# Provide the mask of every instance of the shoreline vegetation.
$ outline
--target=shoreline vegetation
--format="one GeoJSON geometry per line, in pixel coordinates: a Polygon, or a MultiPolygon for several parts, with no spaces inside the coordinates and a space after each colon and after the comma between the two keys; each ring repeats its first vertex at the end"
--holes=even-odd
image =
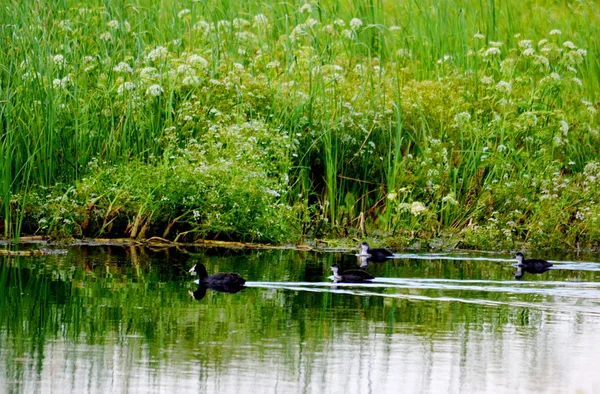
{"type": "Polygon", "coordinates": [[[469,249],[511,249],[519,247],[590,249],[600,248],[600,146],[599,123],[600,61],[598,4],[591,0],[566,4],[531,1],[464,0],[450,3],[430,0],[387,3],[326,0],[318,2],[136,0],[126,3],[114,1],[62,1],[57,4],[26,0],[5,5],[0,11],[0,238],[16,240],[23,235],[47,236],[55,240],[95,238],[162,239],[174,243],[207,240],[279,244],[303,244],[305,239],[373,239],[394,248],[451,246],[469,249]]]}

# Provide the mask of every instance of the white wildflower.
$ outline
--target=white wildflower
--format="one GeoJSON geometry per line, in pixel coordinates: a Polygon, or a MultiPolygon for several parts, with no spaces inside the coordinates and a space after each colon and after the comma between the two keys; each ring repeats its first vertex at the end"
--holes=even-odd
{"type": "Polygon", "coordinates": [[[61,67],[64,65],[65,61],[65,59],[63,55],[62,54],[58,54],[58,55],[53,56],[53,62],[60,67],[61,67]]]}
{"type": "Polygon", "coordinates": [[[553,36],[551,35],[561,35],[562,33],[561,31],[557,29],[550,30],[549,35],[553,36]]]}
{"type": "Polygon", "coordinates": [[[489,47],[483,54],[483,56],[486,57],[495,55],[499,55],[501,54],[501,50],[497,47],[489,47]]]}
{"type": "Polygon", "coordinates": [[[134,90],[136,87],[135,83],[131,82],[125,82],[119,86],[117,90],[118,95],[122,95],[124,92],[134,90]]]}
{"type": "Polygon", "coordinates": [[[184,77],[182,81],[182,84],[186,86],[196,85],[200,83],[200,79],[198,76],[192,75],[188,75],[184,77]]]}
{"type": "Polygon", "coordinates": [[[554,72],[550,74],[550,78],[556,80],[560,80],[560,75],[558,73],[554,72]]]}
{"type": "Polygon", "coordinates": [[[164,58],[168,55],[168,49],[162,46],[157,46],[157,47],[150,51],[150,52],[146,57],[147,60],[154,61],[164,58]]]}
{"type": "Polygon", "coordinates": [[[577,54],[582,55],[580,56],[585,57],[587,54],[587,50],[582,48],[576,50],[577,54]]]}
{"type": "Polygon", "coordinates": [[[198,66],[204,69],[208,67],[209,64],[207,60],[203,57],[199,55],[195,54],[188,55],[187,62],[192,65],[197,66],[198,66]]]}
{"type": "Polygon", "coordinates": [[[299,13],[305,13],[309,14],[312,13],[312,8],[310,4],[308,3],[306,3],[299,8],[299,13]]]}
{"type": "Polygon", "coordinates": [[[132,67],[127,63],[125,62],[121,62],[119,63],[112,69],[116,72],[121,72],[132,73],[133,71],[132,67]]]}
{"type": "Polygon", "coordinates": [[[418,216],[419,215],[423,212],[427,210],[426,206],[423,203],[416,201],[411,204],[411,212],[414,216],[418,216]]]}
{"type": "Polygon", "coordinates": [[[233,26],[237,29],[242,29],[250,25],[250,22],[245,19],[241,18],[234,18],[232,22],[233,26]]]}
{"type": "Polygon", "coordinates": [[[496,90],[509,94],[511,93],[512,89],[512,87],[510,83],[505,81],[499,81],[496,86],[496,90]]]}
{"type": "Polygon", "coordinates": [[[190,9],[184,9],[180,11],[179,12],[177,15],[179,19],[181,19],[192,12],[191,11],[190,9]]]}
{"type": "Polygon", "coordinates": [[[316,19],[312,18],[308,18],[305,23],[307,26],[311,28],[317,25],[318,23],[318,21],[316,19]]]}
{"type": "Polygon", "coordinates": [[[479,39],[484,39],[485,37],[484,35],[478,32],[479,33],[474,34],[474,38],[479,39]]]}
{"type": "Polygon", "coordinates": [[[507,150],[507,147],[505,145],[501,144],[499,146],[498,144],[497,151],[499,152],[503,152],[507,150]]]}
{"type": "Polygon", "coordinates": [[[480,81],[481,81],[482,84],[487,85],[491,84],[495,81],[494,80],[492,76],[483,76],[480,81]]]}
{"type": "Polygon", "coordinates": [[[442,198],[442,199],[443,202],[447,202],[451,204],[452,205],[458,205],[458,202],[455,200],[454,195],[450,194],[447,195],[442,198]]]}
{"type": "Polygon", "coordinates": [[[560,124],[559,128],[564,135],[568,135],[567,134],[569,130],[569,126],[567,122],[563,120],[560,120],[559,123],[560,124]]]}
{"type": "Polygon", "coordinates": [[[329,34],[333,34],[335,31],[333,25],[329,24],[325,26],[323,26],[321,30],[325,33],[329,34]]]}
{"type": "Polygon", "coordinates": [[[523,56],[530,56],[534,55],[535,51],[532,47],[528,47],[522,52],[523,56]]]}
{"type": "Polygon", "coordinates": [[[466,123],[471,119],[471,115],[467,112],[461,112],[457,114],[456,114],[454,118],[454,119],[458,124],[462,124],[466,123]]]}
{"type": "Polygon", "coordinates": [[[268,20],[266,16],[263,14],[258,14],[254,16],[254,21],[256,25],[266,25],[268,24],[268,20]]]}
{"type": "Polygon", "coordinates": [[[530,40],[520,40],[518,44],[519,47],[524,49],[525,48],[530,48],[532,45],[532,41],[530,40]]]}
{"type": "Polygon", "coordinates": [[[351,29],[355,31],[361,27],[363,23],[361,19],[357,18],[353,18],[350,22],[349,24],[351,29]]]}
{"type": "Polygon", "coordinates": [[[273,62],[269,62],[266,66],[266,68],[271,69],[280,67],[280,62],[278,61],[271,61],[273,62]]]}
{"type": "Polygon", "coordinates": [[[344,27],[345,25],[345,21],[341,19],[337,19],[334,21],[334,25],[341,27],[344,27]]]}
{"type": "Polygon", "coordinates": [[[110,32],[105,32],[100,34],[99,38],[104,41],[110,41],[112,38],[112,36],[110,32]]]}
{"type": "Polygon", "coordinates": [[[58,25],[61,30],[65,32],[68,31],[72,31],[72,24],[71,20],[65,19],[67,20],[61,20],[58,25]]]}
{"type": "Polygon", "coordinates": [[[577,49],[577,46],[571,41],[565,41],[563,44],[564,47],[566,48],[573,49],[573,50],[577,49]]]}
{"type": "Polygon", "coordinates": [[[548,43],[548,40],[547,39],[543,39],[538,42],[538,46],[541,46],[539,47],[546,45],[544,44],[548,43]]]}
{"type": "Polygon", "coordinates": [[[495,47],[498,48],[502,46],[503,44],[502,42],[492,41],[490,41],[489,44],[491,47],[495,47]]]}
{"type": "Polygon", "coordinates": [[[146,93],[148,95],[156,97],[160,96],[163,92],[164,91],[162,87],[161,86],[157,84],[153,84],[147,88],[146,93]]]}
{"type": "Polygon", "coordinates": [[[140,77],[143,80],[148,80],[158,78],[159,75],[156,69],[152,67],[147,67],[143,68],[139,71],[140,77]]]}
{"type": "Polygon", "coordinates": [[[119,22],[116,20],[112,20],[108,22],[107,22],[106,26],[113,29],[118,29],[119,27],[119,22]]]}

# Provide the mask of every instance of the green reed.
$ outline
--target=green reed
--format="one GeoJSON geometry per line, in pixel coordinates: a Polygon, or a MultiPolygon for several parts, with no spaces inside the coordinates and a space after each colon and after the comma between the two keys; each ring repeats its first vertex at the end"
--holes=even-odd
{"type": "MultiPolygon", "coordinates": [[[[125,171],[127,162],[146,167],[142,171],[164,173],[171,157],[184,158],[191,172],[221,160],[246,168],[260,167],[264,156],[254,155],[242,163],[234,151],[221,152],[219,139],[244,122],[257,120],[273,131],[273,141],[289,145],[281,165],[264,173],[274,183],[290,175],[284,203],[292,205],[303,226],[317,220],[318,205],[326,203],[328,223],[354,227],[359,213],[365,212],[373,228],[462,229],[469,223],[483,224],[502,203],[487,193],[504,195],[503,187],[519,178],[516,167],[545,175],[539,184],[553,180],[544,163],[561,161],[575,177],[595,158],[597,119],[593,105],[600,87],[597,36],[598,5],[590,0],[568,5],[531,1],[460,0],[455,2],[413,1],[394,3],[331,0],[315,3],[232,2],[227,0],[199,2],[137,0],[131,3],[88,1],[84,3],[65,1],[53,6],[28,0],[0,9],[2,47],[8,49],[0,54],[2,180],[0,202],[5,236],[20,233],[13,211],[23,213],[27,231],[36,231],[34,220],[48,215],[63,218],[64,206],[26,211],[26,205],[50,206],[41,200],[22,199],[24,192],[64,182],[76,186],[78,200],[71,205],[84,206],[103,193],[85,182],[96,168],[115,176],[114,183],[131,176],[130,183],[143,182],[144,177],[109,170],[110,165],[125,171]],[[424,216],[409,216],[406,204],[422,203],[427,209],[424,216]],[[202,148],[189,155],[190,141],[201,141],[202,148]],[[571,59],[581,47],[588,52],[580,61],[571,59]],[[480,206],[486,201],[495,205],[489,213],[480,206]],[[548,66],[539,65],[539,56],[547,56],[548,66]],[[206,141],[216,128],[222,136],[206,141]]],[[[183,189],[170,195],[179,202],[166,204],[155,201],[156,210],[148,227],[161,226],[199,207],[185,206],[183,189]]],[[[146,201],[161,197],[149,187],[119,211],[123,216],[136,217],[146,201]]],[[[537,199],[539,186],[526,190],[529,199],[537,199]]],[[[260,148],[251,142],[241,150],[260,148]]],[[[597,211],[591,199],[585,208],[597,211]]]]}

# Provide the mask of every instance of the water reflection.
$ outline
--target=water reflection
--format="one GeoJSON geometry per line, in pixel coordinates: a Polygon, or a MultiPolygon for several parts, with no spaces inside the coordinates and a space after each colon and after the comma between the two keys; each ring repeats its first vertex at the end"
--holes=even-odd
{"type": "Polygon", "coordinates": [[[552,255],[554,268],[543,275],[528,275],[521,281],[512,280],[514,260],[507,255],[488,256],[462,253],[389,259],[385,264],[370,264],[367,271],[376,278],[370,283],[333,283],[328,280],[330,265],[356,266],[356,255],[350,254],[275,251],[151,249],[125,247],[75,247],[66,255],[0,258],[0,392],[172,392],[246,392],[248,387],[259,392],[327,392],[338,393],[399,392],[544,392],[550,388],[558,392],[594,392],[600,385],[595,363],[600,347],[600,257],[595,256],[552,255]],[[195,263],[204,264],[210,272],[237,272],[247,280],[244,291],[234,295],[203,289],[189,279],[187,269],[195,263]],[[203,290],[202,302],[196,304],[188,294],[203,290]]]}

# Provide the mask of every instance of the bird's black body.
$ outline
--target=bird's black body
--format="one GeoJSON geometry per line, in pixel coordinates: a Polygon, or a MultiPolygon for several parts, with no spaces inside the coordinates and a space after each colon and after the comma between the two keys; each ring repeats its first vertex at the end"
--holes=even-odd
{"type": "Polygon", "coordinates": [[[390,257],[394,255],[392,252],[384,248],[370,248],[368,242],[364,242],[359,246],[360,251],[358,256],[366,256],[369,261],[378,262],[382,262],[386,260],[390,257]]]}
{"type": "Polygon", "coordinates": [[[189,272],[199,274],[199,285],[217,291],[233,293],[239,292],[243,287],[246,281],[246,280],[236,273],[217,273],[209,276],[204,265],[199,263],[190,268],[189,272]]]}
{"type": "Polygon", "coordinates": [[[334,281],[338,282],[351,283],[359,283],[372,280],[374,277],[366,271],[354,269],[355,270],[348,270],[340,273],[340,268],[336,263],[329,268],[333,271],[334,277],[334,281]]]}
{"type": "Polygon", "coordinates": [[[543,273],[549,270],[553,265],[553,264],[545,260],[539,259],[524,259],[523,253],[519,252],[514,255],[518,262],[517,265],[517,271],[515,274],[515,279],[520,279],[523,277],[524,273],[539,274],[543,273]]]}

